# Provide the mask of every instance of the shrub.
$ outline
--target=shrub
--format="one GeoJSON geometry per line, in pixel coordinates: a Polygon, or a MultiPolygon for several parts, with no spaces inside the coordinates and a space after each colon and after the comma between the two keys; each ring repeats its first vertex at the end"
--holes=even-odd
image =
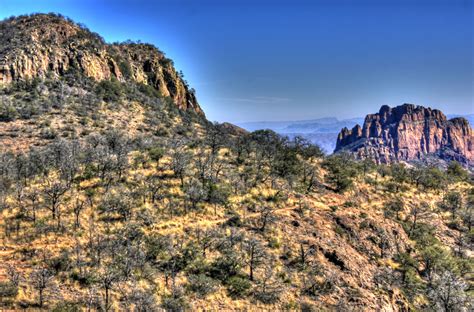
{"type": "Polygon", "coordinates": [[[149,97],[154,98],[158,98],[162,97],[160,92],[152,86],[145,84],[142,83],[138,85],[138,88],[141,93],[149,97]]]}
{"type": "Polygon", "coordinates": [[[188,282],[187,289],[198,294],[199,296],[204,297],[214,291],[217,285],[217,282],[213,279],[203,274],[198,274],[200,275],[192,275],[188,277],[188,282]]]}
{"type": "Polygon", "coordinates": [[[0,104],[0,122],[7,122],[15,120],[18,114],[17,109],[16,111],[15,107],[8,103],[2,101],[0,104]]]}
{"type": "Polygon", "coordinates": [[[81,286],[87,286],[92,284],[95,282],[95,278],[94,277],[91,273],[85,272],[82,274],[79,272],[75,270],[70,273],[70,277],[73,281],[77,281],[81,286]]]}
{"type": "Polygon", "coordinates": [[[18,293],[18,286],[8,281],[6,282],[0,282],[0,298],[15,297],[18,293]]]}
{"type": "Polygon", "coordinates": [[[66,301],[64,302],[60,302],[54,306],[51,310],[53,312],[78,312],[82,311],[81,306],[80,304],[74,302],[70,302],[66,301]]]}
{"type": "Polygon", "coordinates": [[[233,276],[226,281],[226,285],[230,296],[237,298],[245,297],[248,293],[251,287],[251,284],[249,280],[240,276],[233,276]]]}
{"type": "Polygon", "coordinates": [[[345,154],[342,154],[329,157],[322,163],[323,168],[327,170],[327,173],[325,177],[326,181],[334,186],[335,191],[341,193],[351,188],[353,184],[353,179],[357,176],[357,171],[356,164],[350,156],[345,154]]]}
{"type": "Polygon", "coordinates": [[[163,148],[159,147],[152,147],[148,152],[148,154],[151,160],[157,163],[159,163],[160,159],[162,159],[165,154],[165,152],[163,148]]]}
{"type": "Polygon", "coordinates": [[[41,129],[40,133],[40,137],[44,139],[51,140],[52,140],[58,137],[58,134],[56,130],[48,127],[49,128],[45,128],[41,129]]]}
{"type": "Polygon", "coordinates": [[[225,225],[227,226],[234,227],[238,227],[242,226],[242,221],[239,215],[237,214],[233,214],[226,220],[225,225]]]}
{"type": "Polygon", "coordinates": [[[124,60],[119,63],[119,65],[120,71],[125,78],[131,78],[132,74],[132,70],[130,64],[127,60],[124,60]]]}
{"type": "Polygon", "coordinates": [[[172,295],[166,296],[162,299],[162,302],[161,307],[166,311],[174,312],[178,312],[187,311],[188,309],[189,304],[188,303],[181,293],[177,293],[172,295]]]}
{"type": "Polygon", "coordinates": [[[457,181],[464,181],[469,177],[469,173],[457,162],[456,161],[452,161],[448,166],[446,173],[452,180],[457,181]]]}
{"type": "Polygon", "coordinates": [[[117,80],[113,78],[112,80],[104,80],[98,83],[97,87],[96,88],[96,92],[101,99],[107,102],[115,102],[120,100],[123,94],[123,88],[121,83],[117,80]]]}
{"type": "Polygon", "coordinates": [[[300,307],[301,311],[304,312],[314,312],[318,311],[318,310],[315,305],[309,302],[301,302],[300,307]]]}

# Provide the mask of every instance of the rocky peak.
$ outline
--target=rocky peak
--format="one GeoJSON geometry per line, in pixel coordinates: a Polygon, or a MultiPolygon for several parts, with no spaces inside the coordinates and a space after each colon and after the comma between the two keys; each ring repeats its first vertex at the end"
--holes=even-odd
{"type": "Polygon", "coordinates": [[[456,160],[468,165],[474,163],[474,133],[467,120],[463,118],[454,118],[449,121],[441,111],[411,104],[405,104],[392,108],[386,105],[382,106],[378,113],[366,115],[363,127],[357,125],[351,130],[344,128],[339,134],[335,152],[348,151],[354,154],[359,158],[371,158],[380,163],[389,163],[399,161],[419,160],[428,154],[434,154],[445,160],[456,160]]]}
{"type": "Polygon", "coordinates": [[[153,45],[129,42],[117,44],[108,44],[97,34],[90,31],[84,25],[76,23],[69,19],[55,14],[35,14],[10,18],[0,22],[0,86],[16,81],[44,77],[48,75],[61,76],[72,69],[88,77],[96,80],[117,79],[122,82],[126,81],[140,83],[152,86],[164,96],[172,98],[179,109],[193,111],[200,115],[205,116],[198,103],[193,90],[187,84],[180,73],[176,71],[172,61],[153,45]]]}

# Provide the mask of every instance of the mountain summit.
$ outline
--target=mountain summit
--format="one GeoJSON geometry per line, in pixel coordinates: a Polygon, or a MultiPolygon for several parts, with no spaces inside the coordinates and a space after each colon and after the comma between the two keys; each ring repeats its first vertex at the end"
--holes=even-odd
{"type": "Polygon", "coordinates": [[[144,137],[150,139],[173,137],[193,137],[210,125],[197,101],[194,90],[188,86],[182,73],[175,70],[172,60],[152,44],[129,42],[108,44],[97,34],[90,31],[83,25],[60,15],[51,13],[19,16],[0,21],[0,150],[24,152],[33,146],[45,146],[57,139],[84,139],[91,134],[119,131],[133,137],[144,137]]]}
{"type": "Polygon", "coordinates": [[[121,82],[133,82],[150,86],[156,89],[162,96],[169,97],[175,102],[179,109],[193,111],[200,115],[205,116],[194,95],[194,90],[189,88],[181,73],[176,72],[172,60],[165,57],[164,53],[152,45],[131,42],[108,44],[99,35],[88,30],[86,26],[76,23],[65,17],[55,14],[35,14],[11,18],[0,22],[0,85],[23,80],[51,76],[60,77],[71,71],[81,74],[99,81],[115,79],[121,82]]]}
{"type": "Polygon", "coordinates": [[[378,113],[366,115],[363,126],[357,125],[351,129],[343,128],[338,136],[335,152],[342,151],[348,151],[354,154],[359,158],[371,158],[378,163],[390,163],[400,161],[422,160],[427,154],[432,154],[444,160],[455,160],[467,165],[474,163],[474,133],[467,120],[463,118],[448,119],[441,111],[411,104],[404,104],[393,108],[383,105],[378,113]]]}

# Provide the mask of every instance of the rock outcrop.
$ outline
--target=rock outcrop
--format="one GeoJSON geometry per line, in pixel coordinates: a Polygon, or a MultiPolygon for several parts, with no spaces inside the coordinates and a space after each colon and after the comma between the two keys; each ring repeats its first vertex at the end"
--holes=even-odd
{"type": "Polygon", "coordinates": [[[98,35],[88,30],[84,25],[78,24],[64,17],[53,14],[37,14],[12,18],[0,22],[0,86],[16,81],[45,77],[49,75],[61,76],[73,71],[78,72],[96,80],[117,79],[123,82],[128,81],[150,85],[159,91],[163,96],[172,98],[173,102],[182,110],[193,111],[200,115],[204,114],[197,101],[193,89],[189,88],[181,73],[177,73],[171,60],[165,57],[164,53],[149,44],[128,42],[117,44],[108,44],[98,35]]]}
{"type": "Polygon", "coordinates": [[[467,120],[463,118],[455,118],[448,120],[441,111],[411,104],[405,104],[397,107],[382,106],[379,113],[367,115],[363,126],[356,125],[353,129],[343,128],[338,136],[335,152],[346,151],[353,153],[358,158],[370,158],[379,163],[390,163],[400,161],[422,160],[427,154],[432,154],[444,160],[455,160],[466,165],[474,165],[474,133],[467,120]]]}

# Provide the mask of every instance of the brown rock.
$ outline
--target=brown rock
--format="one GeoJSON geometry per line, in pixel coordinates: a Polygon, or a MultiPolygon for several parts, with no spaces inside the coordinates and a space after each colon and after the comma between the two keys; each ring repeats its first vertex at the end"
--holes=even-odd
{"type": "Polygon", "coordinates": [[[400,161],[420,160],[428,154],[433,154],[445,160],[456,160],[467,165],[472,165],[474,161],[474,133],[467,120],[463,118],[456,118],[449,120],[441,111],[411,104],[405,104],[397,107],[382,106],[379,113],[366,115],[363,127],[357,125],[351,130],[344,128],[339,134],[336,146],[335,152],[348,151],[354,154],[359,158],[371,158],[378,163],[390,163],[400,161]]]}
{"type": "Polygon", "coordinates": [[[0,23],[0,85],[20,80],[45,77],[47,75],[62,76],[70,70],[76,70],[88,77],[98,80],[115,78],[121,81],[129,81],[151,85],[159,91],[164,96],[169,96],[180,109],[193,111],[202,116],[205,116],[197,101],[193,90],[189,88],[181,75],[177,73],[171,60],[167,59],[163,53],[155,47],[149,44],[134,43],[108,44],[98,35],[89,31],[86,27],[61,16],[50,14],[36,14],[8,19],[0,23]]]}

